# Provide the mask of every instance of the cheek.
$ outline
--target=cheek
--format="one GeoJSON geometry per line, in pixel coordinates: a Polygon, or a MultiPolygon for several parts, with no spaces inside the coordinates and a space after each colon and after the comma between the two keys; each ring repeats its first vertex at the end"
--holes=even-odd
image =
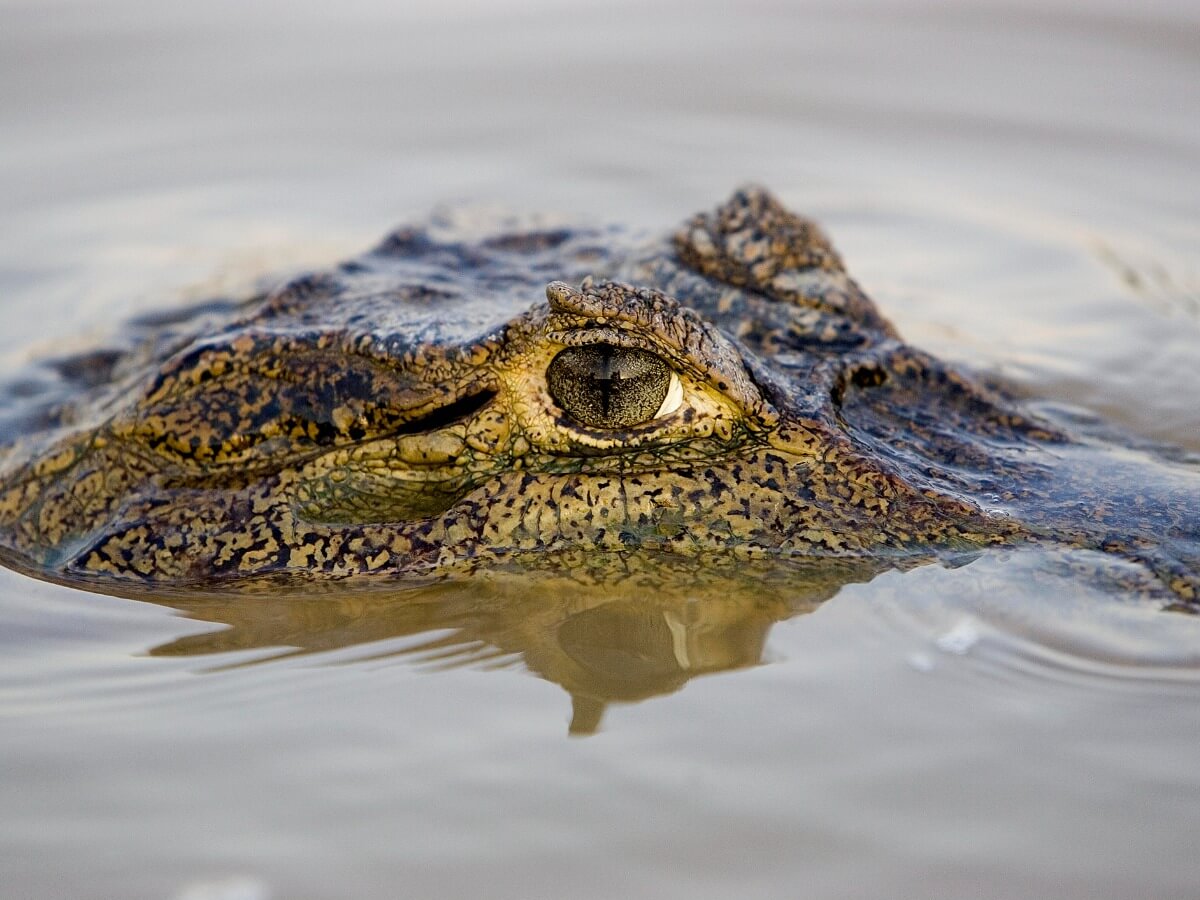
{"type": "Polygon", "coordinates": [[[685,393],[680,408],[675,414],[676,426],[679,439],[716,437],[722,440],[729,440],[734,437],[743,418],[727,401],[703,388],[696,388],[685,393]]]}

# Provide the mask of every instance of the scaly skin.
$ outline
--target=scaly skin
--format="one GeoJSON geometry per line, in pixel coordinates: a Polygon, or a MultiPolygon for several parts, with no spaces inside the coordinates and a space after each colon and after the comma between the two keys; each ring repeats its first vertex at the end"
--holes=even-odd
{"type": "Polygon", "coordinates": [[[1003,397],[904,343],[851,278],[818,226],[786,210],[762,189],[749,188],[688,223],[670,241],[638,245],[615,231],[503,229],[472,243],[437,228],[398,231],[374,251],[329,273],[302,278],[217,324],[155,341],[9,451],[0,478],[0,546],[8,563],[42,576],[70,580],[131,579],[157,586],[202,585],[265,577],[315,579],[420,576],[579,554],[617,556],[631,549],[713,561],[757,557],[841,557],[894,564],[1003,543],[1034,541],[1095,548],[1146,563],[1184,607],[1196,598],[1197,477],[1191,468],[1149,461],[1153,489],[1092,477],[1111,468],[1098,451],[1030,418],[1003,397]],[[545,372],[563,348],[595,343],[646,350],[669,365],[683,393],[676,409],[617,431],[582,425],[554,401],[545,372]],[[1055,462],[1077,450],[1084,456],[1066,469],[1055,462]]]}

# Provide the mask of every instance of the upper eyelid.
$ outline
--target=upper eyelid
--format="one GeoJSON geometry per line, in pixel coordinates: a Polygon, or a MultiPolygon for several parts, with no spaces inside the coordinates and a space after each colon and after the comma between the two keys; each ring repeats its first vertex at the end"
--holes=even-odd
{"type": "Polygon", "coordinates": [[[579,346],[594,343],[605,343],[626,348],[639,349],[652,353],[661,358],[679,373],[696,377],[700,377],[692,363],[661,343],[636,332],[605,325],[593,327],[551,331],[546,333],[546,338],[565,346],[579,346]]]}

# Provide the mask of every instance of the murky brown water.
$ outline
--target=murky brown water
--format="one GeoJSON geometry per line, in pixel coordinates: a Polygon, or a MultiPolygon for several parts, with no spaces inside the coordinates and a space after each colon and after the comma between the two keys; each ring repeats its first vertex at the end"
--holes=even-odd
{"type": "MultiPolygon", "coordinates": [[[[901,573],[812,572],[802,589],[747,591],[730,584],[649,596],[634,584],[606,596],[549,580],[534,589],[501,577],[386,594],[173,599],[168,606],[82,593],[0,573],[0,895],[25,898],[184,898],[194,900],[423,896],[1187,897],[1198,893],[1200,623],[1071,579],[1060,555],[1020,552],[901,573]]],[[[912,342],[1007,378],[1049,410],[1094,412],[1139,434],[1200,451],[1200,16],[1193,3],[791,4],[519,4],[342,2],[259,4],[0,2],[0,375],[44,354],[93,345],[128,319],[361,251],[396,222],[458,199],[664,228],[753,177],[827,225],[856,275],[912,342]]]]}

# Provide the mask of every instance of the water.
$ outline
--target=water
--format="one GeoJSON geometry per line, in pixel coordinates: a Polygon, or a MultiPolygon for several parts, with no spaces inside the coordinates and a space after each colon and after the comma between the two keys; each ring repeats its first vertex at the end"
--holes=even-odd
{"type": "MultiPolygon", "coordinates": [[[[1185,897],[1200,883],[1193,838],[1200,823],[1200,622],[1133,601],[1105,583],[1079,584],[1053,553],[990,554],[957,569],[928,566],[748,606],[735,596],[582,598],[576,606],[515,605],[500,582],[416,601],[371,597],[176,599],[183,616],[161,605],[86,594],[0,572],[0,895],[27,898],[301,898],[423,896],[656,896],[1185,897]]],[[[36,357],[95,345],[132,316],[232,292],[361,250],[393,225],[445,201],[466,200],[665,228],[753,177],[827,225],[855,274],[913,343],[1005,378],[1057,415],[1096,414],[1140,436],[1200,451],[1200,195],[1200,17],[1192,3],[814,4],[520,4],[340,2],[334,21],[316,4],[5,2],[0,3],[0,369],[6,377],[36,357]]]]}

